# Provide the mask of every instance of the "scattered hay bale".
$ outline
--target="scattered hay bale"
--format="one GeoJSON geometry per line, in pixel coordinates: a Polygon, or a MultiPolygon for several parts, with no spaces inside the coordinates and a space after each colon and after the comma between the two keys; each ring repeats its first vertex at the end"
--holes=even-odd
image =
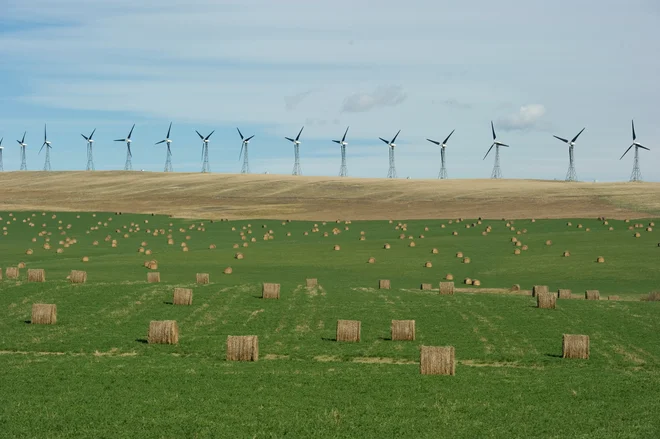
{"type": "Polygon", "coordinates": [[[152,251],[148,249],[146,250],[145,251],[145,255],[151,255],[152,253],[152,251]]]}
{"type": "Polygon", "coordinates": [[[27,265],[23,262],[19,262],[18,264],[18,268],[20,269],[24,269],[26,266],[27,265]]]}
{"type": "Polygon", "coordinates": [[[176,320],[166,320],[164,321],[151,321],[149,326],[148,341],[149,344],[178,344],[179,332],[178,326],[176,320]]]}
{"type": "Polygon", "coordinates": [[[546,294],[550,291],[549,290],[547,285],[534,285],[532,289],[532,297],[536,297],[539,294],[546,294]]]}
{"type": "Polygon", "coordinates": [[[564,251],[563,253],[563,257],[570,257],[570,252],[568,251],[564,251]]]}
{"type": "Polygon", "coordinates": [[[588,335],[583,335],[563,334],[562,349],[562,358],[589,359],[590,353],[590,341],[588,335]]]}
{"type": "Polygon", "coordinates": [[[558,289],[557,297],[560,299],[571,299],[572,295],[572,291],[569,289],[558,289]]]}
{"type": "Polygon", "coordinates": [[[280,299],[280,284],[272,283],[263,283],[262,288],[262,299],[280,299]]]}
{"type": "Polygon", "coordinates": [[[516,241],[515,246],[518,247],[522,247],[522,245],[523,245],[521,241],[516,241]]]}
{"type": "Polygon", "coordinates": [[[87,274],[86,271],[74,270],[72,270],[69,276],[69,279],[71,283],[86,283],[87,278],[87,274]]]}
{"type": "Polygon", "coordinates": [[[461,252],[457,252],[456,255],[457,258],[463,258],[463,253],[461,252]]]}
{"type": "Polygon", "coordinates": [[[453,281],[449,281],[447,282],[440,282],[439,285],[439,294],[442,295],[453,295],[454,293],[454,283],[453,281]]]}
{"type": "Polygon", "coordinates": [[[459,232],[456,231],[452,232],[453,237],[454,236],[457,236],[459,234],[457,233],[459,232]]]}
{"type": "Polygon", "coordinates": [[[421,346],[420,355],[420,373],[424,375],[455,375],[455,350],[453,346],[437,347],[425,346],[421,346]]]}
{"type": "Polygon", "coordinates": [[[463,282],[464,282],[464,284],[468,285],[472,285],[472,279],[470,278],[465,278],[463,282]]]}
{"type": "Polygon", "coordinates": [[[637,231],[634,235],[635,238],[640,238],[641,236],[642,235],[638,232],[637,231]]]}
{"type": "Polygon", "coordinates": [[[515,244],[517,241],[518,243],[518,239],[516,237],[512,237],[511,240],[511,242],[515,244]]]}
{"type": "Polygon", "coordinates": [[[517,248],[514,251],[514,255],[520,255],[521,253],[521,249],[517,248]]]}
{"type": "Polygon", "coordinates": [[[82,259],[82,262],[87,262],[89,261],[89,257],[88,256],[84,256],[82,259]]]}
{"type": "Polygon", "coordinates": [[[557,296],[553,294],[547,293],[536,293],[537,303],[537,308],[546,309],[556,309],[556,304],[557,296]]]}
{"type": "Polygon", "coordinates": [[[45,273],[44,269],[28,269],[28,282],[45,282],[45,273]]]}
{"type": "Polygon", "coordinates": [[[228,336],[227,340],[226,361],[258,361],[258,354],[259,350],[258,345],[258,336],[228,336]]]}
{"type": "Polygon", "coordinates": [[[235,259],[239,260],[244,259],[244,255],[241,253],[239,252],[235,254],[235,259]]]}
{"type": "Polygon", "coordinates": [[[147,282],[150,283],[159,283],[160,281],[160,273],[158,272],[148,272],[147,275],[147,282]]]}
{"type": "Polygon", "coordinates": [[[361,321],[355,320],[338,320],[337,323],[336,337],[336,341],[341,342],[359,342],[361,337],[361,321]]]}
{"type": "Polygon", "coordinates": [[[415,341],[415,320],[392,320],[391,325],[391,337],[392,341],[415,341]]]}
{"type": "Polygon", "coordinates": [[[449,273],[445,276],[445,280],[449,281],[453,281],[454,280],[454,276],[450,273],[449,273]]]}
{"type": "Polygon", "coordinates": [[[338,245],[334,245],[333,250],[338,251],[340,250],[340,246],[338,245]]]}
{"type": "Polygon", "coordinates": [[[545,242],[546,246],[550,246],[552,245],[552,241],[550,240],[548,240],[545,242]]]}
{"type": "Polygon", "coordinates": [[[193,293],[192,289],[184,288],[174,288],[173,303],[175,305],[192,305],[193,293]]]}
{"type": "Polygon", "coordinates": [[[616,295],[609,295],[608,298],[608,300],[614,301],[618,301],[620,300],[620,296],[616,295]]]}
{"type": "Polygon", "coordinates": [[[439,252],[437,248],[433,248],[431,252],[433,254],[438,254],[439,252]]]}
{"type": "Polygon", "coordinates": [[[430,261],[426,261],[424,265],[425,268],[432,268],[432,262],[430,261]]]}
{"type": "Polygon", "coordinates": [[[5,272],[7,280],[8,279],[18,279],[19,277],[19,268],[17,267],[7,267],[5,272]]]}
{"type": "Polygon", "coordinates": [[[474,286],[480,286],[481,284],[480,280],[476,279],[473,279],[472,284],[474,286]]]}
{"type": "Polygon", "coordinates": [[[223,272],[225,274],[232,274],[233,272],[233,271],[232,267],[226,267],[223,272]]]}
{"type": "Polygon", "coordinates": [[[306,280],[306,287],[308,288],[312,288],[317,286],[318,284],[318,280],[315,278],[309,278],[307,279],[306,280]]]}
{"type": "Polygon", "coordinates": [[[432,290],[432,284],[428,283],[422,283],[420,287],[421,290],[432,290]]]}
{"type": "Polygon", "coordinates": [[[516,292],[521,290],[521,288],[519,284],[514,284],[513,286],[512,284],[511,291],[516,292]]]}
{"type": "Polygon", "coordinates": [[[526,251],[528,250],[528,246],[527,245],[523,245],[521,248],[522,251],[526,251]]]}
{"type": "Polygon", "coordinates": [[[409,243],[409,247],[415,247],[416,245],[414,241],[412,241],[409,243]]]}
{"type": "Polygon", "coordinates": [[[648,232],[652,232],[653,228],[652,230],[652,227],[647,227],[646,230],[648,232]]]}
{"type": "Polygon", "coordinates": [[[370,264],[374,264],[376,261],[377,260],[373,257],[371,257],[368,259],[368,263],[370,264]]]}
{"type": "Polygon", "coordinates": [[[196,283],[201,284],[209,284],[210,280],[210,276],[209,273],[197,273],[196,276],[196,283]]]}
{"type": "Polygon", "coordinates": [[[424,239],[424,235],[422,234],[420,234],[419,237],[420,239],[424,239]]]}
{"type": "Polygon", "coordinates": [[[389,243],[385,243],[387,244],[384,244],[384,249],[390,249],[391,247],[389,243]]]}
{"type": "Polygon", "coordinates": [[[33,254],[33,250],[31,249],[27,249],[26,251],[26,255],[31,255],[33,254]]]}
{"type": "Polygon", "coordinates": [[[605,261],[604,257],[600,256],[599,256],[596,261],[598,263],[604,263],[605,261]]]}
{"type": "Polygon", "coordinates": [[[45,324],[47,325],[56,324],[57,318],[57,308],[55,304],[44,304],[36,303],[32,305],[31,321],[29,322],[32,324],[45,324]]]}
{"type": "Polygon", "coordinates": [[[469,257],[464,257],[466,258],[463,258],[462,262],[465,264],[470,264],[471,261],[469,257]]]}
{"type": "Polygon", "coordinates": [[[390,289],[391,287],[390,280],[382,279],[380,280],[379,281],[379,289],[390,289]]]}
{"type": "Polygon", "coordinates": [[[600,295],[599,290],[586,290],[585,293],[585,299],[588,300],[598,300],[600,299],[600,295]]]}
{"type": "Polygon", "coordinates": [[[652,301],[650,302],[660,301],[660,292],[657,291],[649,293],[647,296],[642,297],[641,301],[652,301]]]}

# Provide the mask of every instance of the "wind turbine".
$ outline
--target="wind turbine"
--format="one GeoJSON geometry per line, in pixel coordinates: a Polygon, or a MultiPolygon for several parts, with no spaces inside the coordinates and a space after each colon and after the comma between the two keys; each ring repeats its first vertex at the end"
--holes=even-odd
{"type": "Polygon", "coordinates": [[[51,171],[50,156],[50,150],[52,147],[51,142],[47,140],[47,135],[46,126],[45,124],[44,131],[44,141],[41,148],[40,147],[39,153],[39,155],[45,146],[46,148],[46,153],[45,162],[43,170],[46,171],[51,171]]]}
{"type": "Polygon", "coordinates": [[[237,126],[237,130],[242,141],[241,149],[239,155],[239,162],[243,156],[243,162],[241,170],[241,174],[250,174],[248,155],[248,147],[249,141],[256,135],[249,136],[248,138],[244,138],[239,128],[237,126]]]}
{"type": "Polygon", "coordinates": [[[396,145],[395,142],[401,130],[399,130],[391,141],[386,140],[381,137],[378,138],[389,146],[389,168],[387,178],[397,178],[396,170],[395,168],[394,149],[396,145]]]}
{"type": "Polygon", "coordinates": [[[21,161],[20,170],[27,170],[25,149],[27,145],[25,141],[26,132],[24,132],[23,138],[19,141],[17,140],[21,148],[21,161]]]}
{"type": "Polygon", "coordinates": [[[210,172],[210,169],[208,155],[208,149],[209,139],[214,132],[214,129],[208,136],[204,137],[197,130],[196,132],[202,141],[202,157],[203,163],[201,172],[206,173],[210,172]]]}
{"type": "Polygon", "coordinates": [[[87,144],[87,163],[86,170],[89,171],[94,171],[95,169],[93,158],[93,152],[92,148],[94,140],[93,141],[93,136],[95,132],[95,128],[90,135],[88,137],[82,134],[80,135],[86,140],[87,144]]]}
{"type": "Polygon", "coordinates": [[[577,177],[574,165],[574,149],[575,143],[578,138],[585,129],[584,127],[576,136],[569,141],[569,140],[553,135],[557,139],[569,145],[569,167],[566,176],[565,181],[577,181],[577,177]]]}
{"type": "Polygon", "coordinates": [[[135,125],[134,123],[126,139],[117,139],[114,141],[125,142],[127,147],[127,152],[125,166],[124,170],[127,171],[132,171],[132,161],[131,142],[131,137],[135,125]]]}
{"type": "Polygon", "coordinates": [[[173,172],[173,169],[171,161],[171,149],[170,144],[171,146],[172,141],[170,138],[170,134],[172,125],[172,121],[169,126],[167,134],[165,139],[158,142],[155,145],[166,143],[167,151],[166,164],[165,162],[164,172],[173,172]]]}
{"type": "Polygon", "coordinates": [[[3,138],[0,138],[0,171],[4,171],[3,162],[3,153],[4,147],[2,147],[2,144],[3,138]]]}
{"type": "Polygon", "coordinates": [[[633,170],[630,179],[631,182],[635,182],[642,181],[642,177],[639,165],[639,161],[638,150],[640,148],[650,151],[650,149],[642,145],[636,141],[636,136],[634,124],[634,119],[632,122],[632,134],[633,142],[624,153],[621,157],[620,160],[629,152],[631,148],[635,147],[634,154],[634,159],[633,170]]]}
{"type": "Polygon", "coordinates": [[[440,171],[438,175],[438,179],[447,179],[447,173],[445,165],[445,149],[447,146],[447,142],[454,132],[456,130],[452,130],[452,131],[445,139],[442,143],[431,139],[426,140],[430,142],[441,147],[441,167],[440,171]]]}
{"type": "Polygon", "coordinates": [[[341,140],[333,140],[333,142],[340,145],[341,155],[341,164],[339,176],[342,177],[347,177],[346,154],[346,146],[349,144],[345,140],[348,131],[350,127],[347,128],[341,140]]]}
{"type": "Polygon", "coordinates": [[[496,136],[494,129],[493,123],[491,120],[491,125],[493,140],[493,142],[485,155],[483,161],[486,158],[494,146],[496,148],[495,155],[495,161],[493,170],[490,178],[497,179],[501,179],[502,177],[500,166],[499,151],[499,147],[501,146],[505,147],[509,147],[509,145],[497,141],[496,136]]]}
{"type": "Polygon", "coordinates": [[[295,139],[290,138],[285,136],[285,138],[293,143],[294,149],[294,158],[295,156],[294,167],[291,175],[302,175],[300,164],[299,155],[299,147],[301,143],[299,139],[304,128],[304,125],[299,132],[295,139]]]}

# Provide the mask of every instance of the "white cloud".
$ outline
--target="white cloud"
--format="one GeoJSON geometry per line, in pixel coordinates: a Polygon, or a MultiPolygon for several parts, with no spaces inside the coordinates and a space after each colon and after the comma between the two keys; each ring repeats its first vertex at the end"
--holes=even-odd
{"type": "Polygon", "coordinates": [[[314,92],[314,90],[309,90],[290,96],[285,96],[285,107],[287,111],[291,111],[295,110],[304,99],[314,92]]]}
{"type": "Polygon", "coordinates": [[[522,130],[527,130],[535,128],[538,128],[541,121],[546,112],[544,105],[538,104],[529,104],[520,107],[519,111],[498,120],[498,128],[505,131],[522,130]]]}
{"type": "Polygon", "coordinates": [[[342,107],[342,112],[363,112],[371,110],[375,108],[392,106],[396,106],[402,103],[406,100],[406,94],[401,86],[390,85],[388,86],[381,86],[375,89],[374,93],[355,93],[345,98],[342,107]]]}

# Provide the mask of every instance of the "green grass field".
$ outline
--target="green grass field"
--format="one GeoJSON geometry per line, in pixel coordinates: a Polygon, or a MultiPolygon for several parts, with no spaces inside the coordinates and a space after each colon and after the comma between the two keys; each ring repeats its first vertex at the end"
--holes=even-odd
{"type": "Polygon", "coordinates": [[[449,224],[448,220],[407,221],[406,233],[385,221],[342,223],[317,223],[321,232],[311,232],[314,223],[265,220],[218,222],[196,221],[141,215],[56,213],[56,218],[23,212],[0,213],[7,235],[0,235],[0,268],[25,263],[27,268],[45,268],[47,283],[27,283],[24,268],[18,281],[2,279],[0,288],[0,437],[138,437],[142,438],[217,437],[251,437],[614,438],[654,438],[660,436],[660,303],[638,300],[651,291],[660,290],[658,232],[627,228],[633,223],[659,222],[655,219],[603,222],[594,219],[574,220],[515,220],[511,226],[528,232],[518,236],[497,219],[466,229],[475,219],[449,224]],[[479,279],[483,289],[507,288],[516,283],[526,290],[537,284],[570,289],[580,298],[586,289],[599,289],[602,301],[559,300],[555,311],[536,309],[534,297],[518,294],[490,294],[459,283],[465,277],[479,279]],[[420,345],[456,346],[456,376],[421,376],[418,370],[420,345]],[[259,335],[259,362],[225,362],[226,335],[259,335]],[[145,344],[150,320],[176,319],[181,333],[178,346],[145,344]],[[587,334],[592,339],[590,360],[561,359],[562,333],[587,334]],[[362,320],[362,340],[358,343],[335,342],[336,319],[362,320]],[[58,320],[55,326],[29,324],[32,303],[57,303],[58,320]],[[414,342],[390,341],[391,319],[416,319],[417,336],[414,342]],[[464,289],[450,297],[419,289],[421,281],[437,284],[449,272],[464,289]],[[193,306],[171,306],[173,289],[179,285],[194,289],[193,306]],[[261,300],[261,282],[278,282],[282,287],[280,300],[261,300]],[[148,284],[144,260],[157,259],[162,283],[148,284]],[[65,279],[72,269],[88,271],[87,284],[71,284],[65,279]],[[211,284],[195,285],[195,273],[210,272],[211,284]],[[241,231],[258,240],[236,250],[241,231]],[[78,241],[58,255],[55,251],[67,236],[78,241]],[[530,249],[514,256],[513,235],[530,249]],[[305,278],[318,277],[320,288],[305,289],[305,278]],[[392,290],[377,290],[378,279],[391,279],[392,290]],[[50,250],[43,250],[42,229],[50,232],[50,250]],[[157,228],[173,235],[173,246],[164,235],[146,234],[157,228]],[[152,256],[137,253],[143,240],[152,256]],[[454,255],[460,251],[472,261],[467,265],[454,255]],[[115,249],[103,239],[108,235],[119,242],[115,249]],[[263,241],[263,234],[272,228],[275,239],[263,241]],[[398,235],[414,236],[415,248],[398,235]],[[607,295],[620,295],[621,301],[606,301],[607,295]],[[242,261],[233,258],[238,250],[246,256],[242,261]],[[488,224],[493,230],[486,236],[480,235],[488,224]],[[232,275],[221,274],[228,265],[234,270],[232,275]],[[186,241],[190,251],[183,253],[180,243],[186,241]]]}

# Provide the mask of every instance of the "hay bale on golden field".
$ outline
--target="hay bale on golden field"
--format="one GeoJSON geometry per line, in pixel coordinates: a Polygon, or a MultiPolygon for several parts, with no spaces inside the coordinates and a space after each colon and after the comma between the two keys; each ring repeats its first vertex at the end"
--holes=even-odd
{"type": "Polygon", "coordinates": [[[390,289],[391,287],[391,285],[390,280],[382,279],[380,280],[379,281],[379,289],[390,289]]]}
{"type": "Polygon", "coordinates": [[[547,293],[536,293],[537,303],[537,308],[546,309],[556,309],[556,304],[557,296],[553,294],[547,293]]]}
{"type": "Polygon", "coordinates": [[[210,280],[210,276],[209,273],[197,273],[196,276],[196,283],[199,284],[209,284],[210,280]]]}
{"type": "Polygon", "coordinates": [[[432,284],[428,283],[422,283],[420,287],[421,290],[432,290],[432,284]]]}
{"type": "Polygon", "coordinates": [[[453,346],[438,347],[426,346],[421,346],[420,351],[420,373],[424,375],[455,375],[455,350],[453,346]]]}
{"type": "Polygon", "coordinates": [[[178,344],[179,332],[178,326],[176,320],[165,320],[163,321],[151,321],[149,326],[148,339],[148,344],[178,344]]]}
{"type": "Polygon", "coordinates": [[[590,355],[590,340],[588,335],[563,334],[562,347],[562,358],[589,359],[590,355]]]}
{"type": "Polygon", "coordinates": [[[569,289],[558,289],[557,297],[560,299],[571,299],[572,295],[572,291],[569,289]]]}
{"type": "Polygon", "coordinates": [[[446,282],[440,282],[439,285],[439,294],[442,295],[453,295],[454,293],[454,282],[452,281],[448,281],[446,282]]]}
{"type": "Polygon", "coordinates": [[[69,276],[69,279],[71,283],[86,283],[87,279],[87,275],[86,271],[74,270],[72,270],[69,276]]]}
{"type": "Polygon", "coordinates": [[[160,273],[158,272],[148,272],[147,275],[147,282],[150,283],[159,283],[160,281],[160,273]]]}
{"type": "Polygon", "coordinates": [[[45,282],[45,273],[44,269],[28,269],[27,276],[28,274],[28,282],[45,282]]]}
{"type": "Polygon", "coordinates": [[[227,342],[226,361],[258,361],[258,336],[227,336],[227,342]]]}
{"type": "Polygon", "coordinates": [[[353,320],[338,320],[337,323],[336,337],[336,341],[341,342],[359,342],[361,337],[361,321],[353,320]]]}
{"type": "Polygon", "coordinates": [[[619,298],[621,297],[617,295],[609,295],[608,298],[608,300],[614,301],[618,301],[622,299],[619,298]]]}
{"type": "Polygon", "coordinates": [[[193,293],[192,289],[184,288],[174,288],[173,303],[175,305],[192,305],[193,293]]]}
{"type": "Polygon", "coordinates": [[[7,280],[8,279],[18,279],[19,277],[19,268],[17,267],[7,267],[5,272],[7,280]]]}
{"type": "Polygon", "coordinates": [[[585,293],[585,299],[588,300],[598,300],[600,299],[600,295],[599,290],[586,290],[585,293]]]}
{"type": "Polygon", "coordinates": [[[521,288],[519,284],[514,284],[513,286],[512,284],[511,291],[516,292],[521,290],[521,288]]]}
{"type": "Polygon", "coordinates": [[[415,341],[415,320],[391,320],[391,337],[392,341],[415,341]]]}
{"type": "Polygon", "coordinates": [[[29,322],[32,324],[44,324],[49,325],[56,324],[57,318],[57,308],[55,304],[44,304],[36,303],[32,305],[31,321],[29,322]]]}
{"type": "Polygon", "coordinates": [[[315,278],[309,278],[307,279],[306,280],[306,287],[308,288],[312,288],[317,286],[318,284],[318,280],[315,278]]]}
{"type": "Polygon", "coordinates": [[[223,272],[225,274],[232,274],[233,272],[233,271],[232,267],[226,267],[223,272]]]}
{"type": "Polygon", "coordinates": [[[262,288],[262,299],[280,299],[280,284],[274,283],[263,283],[262,288]]]}
{"type": "Polygon", "coordinates": [[[549,290],[547,285],[534,285],[532,289],[532,297],[536,297],[539,294],[546,294],[550,291],[549,290]]]}

